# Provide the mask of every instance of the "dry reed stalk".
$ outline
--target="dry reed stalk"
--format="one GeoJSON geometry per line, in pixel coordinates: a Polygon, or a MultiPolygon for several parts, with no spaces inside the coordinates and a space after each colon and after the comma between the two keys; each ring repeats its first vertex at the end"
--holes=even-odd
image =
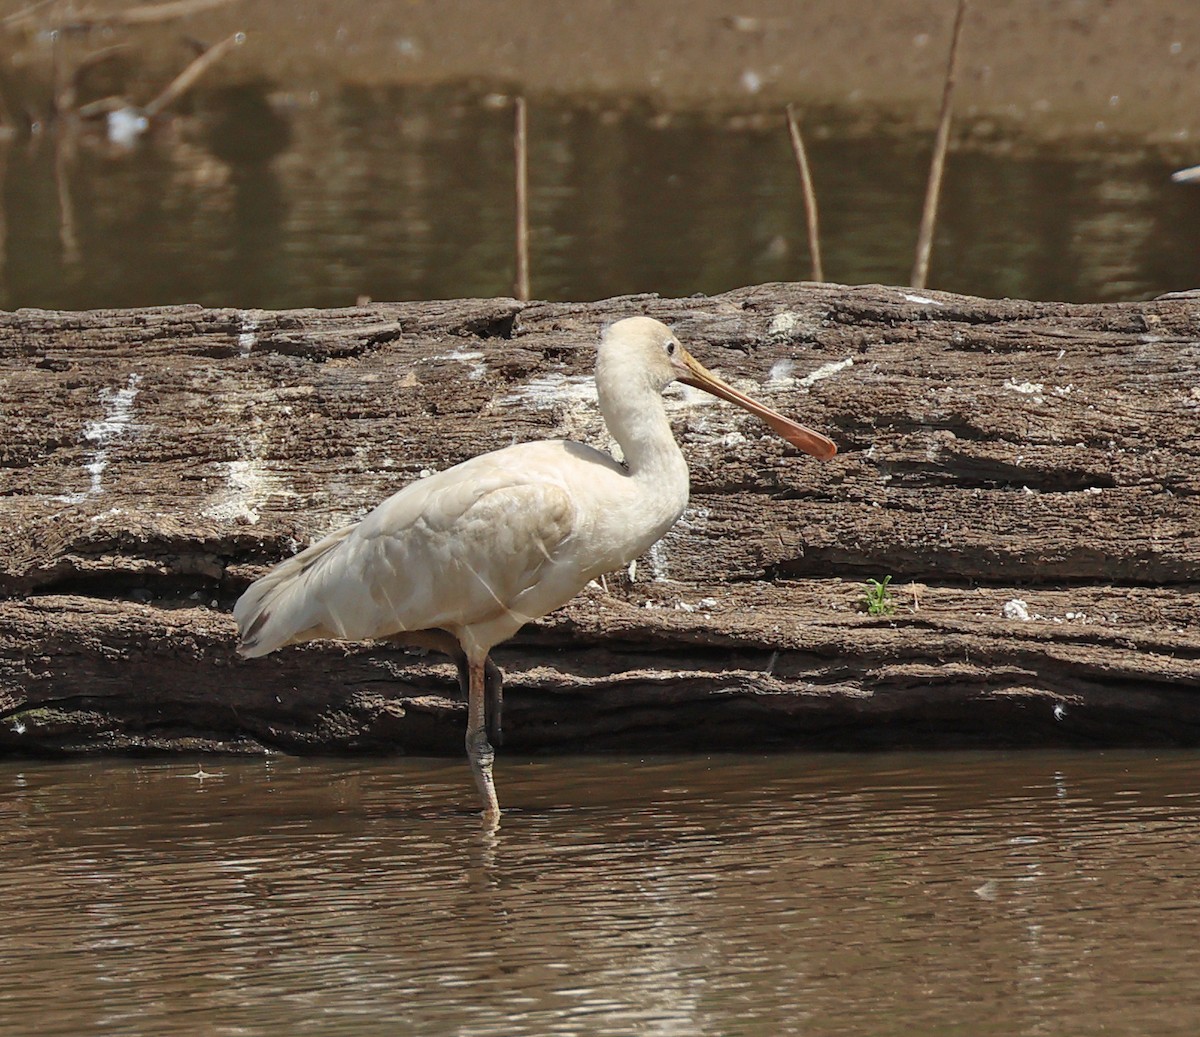
{"type": "Polygon", "coordinates": [[[75,67],[69,78],[63,75],[63,82],[56,92],[55,110],[59,115],[74,111],[78,114],[77,108],[78,90],[85,74],[97,65],[106,61],[129,49],[129,44],[119,43],[101,49],[85,56],[75,67]]]}
{"type": "Polygon", "coordinates": [[[145,115],[152,117],[157,115],[190,89],[205,71],[233,48],[244,42],[246,34],[239,32],[214,45],[194,60],[153,100],[143,110],[145,115]]]}
{"type": "Polygon", "coordinates": [[[527,108],[525,98],[518,96],[515,102],[514,148],[515,154],[516,247],[516,275],[514,287],[514,297],[521,301],[528,301],[530,294],[528,231],[528,181],[527,158],[527,108]]]}
{"type": "MultiPolygon", "coordinates": [[[[123,25],[142,25],[156,23],[186,16],[230,3],[235,0],[174,0],[165,3],[140,5],[120,11],[101,13],[87,11],[69,12],[65,23],[54,27],[58,29],[87,30],[99,27],[113,27],[123,25]]],[[[0,20],[0,27],[12,28],[34,20],[43,10],[60,2],[60,0],[40,0],[0,20]]]]}
{"type": "Polygon", "coordinates": [[[810,173],[807,156],[798,121],[795,115],[793,106],[789,103],[785,109],[792,148],[800,177],[804,200],[808,241],[811,260],[811,279],[816,282],[824,282],[824,275],[820,249],[818,212],[816,196],[810,173]]]}
{"type": "Polygon", "coordinates": [[[78,233],[75,208],[71,191],[70,176],[76,153],[75,133],[77,124],[72,121],[63,125],[55,136],[54,171],[55,184],[59,207],[59,232],[63,263],[69,267],[77,266],[81,262],[82,253],[78,233]]]}
{"type": "Polygon", "coordinates": [[[142,5],[107,14],[94,16],[84,15],[84,25],[121,25],[150,24],[181,17],[227,4],[234,0],[175,0],[175,2],[142,5]]]}
{"type": "Polygon", "coordinates": [[[16,26],[32,19],[42,10],[60,1],[58,0],[40,0],[0,20],[0,26],[7,28],[16,26]]]}
{"type": "Polygon", "coordinates": [[[951,105],[955,83],[958,51],[967,4],[967,0],[958,0],[944,85],[941,109],[920,225],[913,268],[910,280],[911,287],[922,289],[926,284],[946,154],[948,145],[951,116],[951,105]]]}

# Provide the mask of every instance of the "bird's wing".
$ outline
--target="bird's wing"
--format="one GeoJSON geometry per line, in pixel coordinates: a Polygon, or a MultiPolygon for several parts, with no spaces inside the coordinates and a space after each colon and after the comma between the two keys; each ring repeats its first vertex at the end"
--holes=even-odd
{"type": "Polygon", "coordinates": [[[393,496],[363,522],[351,548],[362,548],[358,571],[381,621],[399,620],[404,629],[470,625],[502,612],[519,610],[524,596],[562,562],[563,548],[575,527],[576,508],[565,486],[528,472],[498,470],[471,473],[471,477],[435,483],[423,494],[393,496]]]}
{"type": "Polygon", "coordinates": [[[297,639],[295,635],[316,620],[311,590],[323,569],[330,564],[330,559],[338,557],[338,549],[357,528],[356,524],[343,527],[274,567],[250,586],[235,603],[233,614],[239,630],[239,652],[244,655],[255,656],[266,654],[297,639]]]}
{"type": "MultiPolygon", "coordinates": [[[[529,593],[569,566],[570,552],[564,549],[576,524],[576,507],[566,486],[537,467],[528,469],[478,458],[403,488],[356,525],[339,531],[267,574],[247,591],[234,611],[242,634],[242,654],[258,656],[290,643],[324,637],[359,640],[419,629],[463,627],[510,615],[516,625],[558,606],[559,600],[545,607],[529,593]]],[[[563,601],[579,588],[571,580],[563,601]]]]}

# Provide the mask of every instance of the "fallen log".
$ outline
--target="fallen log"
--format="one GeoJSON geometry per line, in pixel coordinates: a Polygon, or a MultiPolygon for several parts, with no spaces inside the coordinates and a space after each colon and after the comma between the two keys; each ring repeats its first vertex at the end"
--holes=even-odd
{"type": "Polygon", "coordinates": [[[826,465],[802,456],[735,409],[673,390],[669,410],[693,471],[693,500],[683,520],[655,550],[496,651],[505,674],[507,751],[1074,744],[1200,744],[1200,472],[1200,294],[1130,304],[1084,305],[988,300],[875,286],[774,284],[682,301],[639,296],[577,305],[488,300],[370,305],[341,311],[240,311],[188,307],[80,313],[0,313],[0,751],[460,751],[465,709],[448,663],[392,646],[315,643],[249,662],[235,656],[231,602],[268,565],[361,514],[411,479],[513,441],[558,436],[605,442],[589,376],[598,329],[617,317],[644,312],[670,323],[702,362],[837,440],[841,453],[826,465]],[[882,615],[865,611],[865,580],[892,577],[882,615]]]}

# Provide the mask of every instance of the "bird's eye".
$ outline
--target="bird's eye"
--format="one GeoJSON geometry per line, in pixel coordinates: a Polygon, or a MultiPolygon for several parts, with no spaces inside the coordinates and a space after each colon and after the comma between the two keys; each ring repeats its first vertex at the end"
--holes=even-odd
{"type": "Polygon", "coordinates": [[[676,350],[676,343],[672,341],[667,343],[666,350],[669,355],[673,355],[676,350]]]}

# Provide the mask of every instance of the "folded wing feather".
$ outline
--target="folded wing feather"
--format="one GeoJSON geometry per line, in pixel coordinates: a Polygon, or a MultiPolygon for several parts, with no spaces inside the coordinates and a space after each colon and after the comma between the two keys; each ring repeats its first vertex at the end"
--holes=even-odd
{"type": "Polygon", "coordinates": [[[515,465],[479,465],[489,454],[403,488],[355,525],[341,529],[276,567],[250,587],[235,606],[243,656],[261,656],[285,645],[318,638],[369,639],[419,629],[460,627],[486,622],[509,611],[520,620],[533,617],[521,610],[542,604],[535,590],[555,567],[564,564],[563,547],[574,529],[575,507],[563,485],[515,465]]]}

